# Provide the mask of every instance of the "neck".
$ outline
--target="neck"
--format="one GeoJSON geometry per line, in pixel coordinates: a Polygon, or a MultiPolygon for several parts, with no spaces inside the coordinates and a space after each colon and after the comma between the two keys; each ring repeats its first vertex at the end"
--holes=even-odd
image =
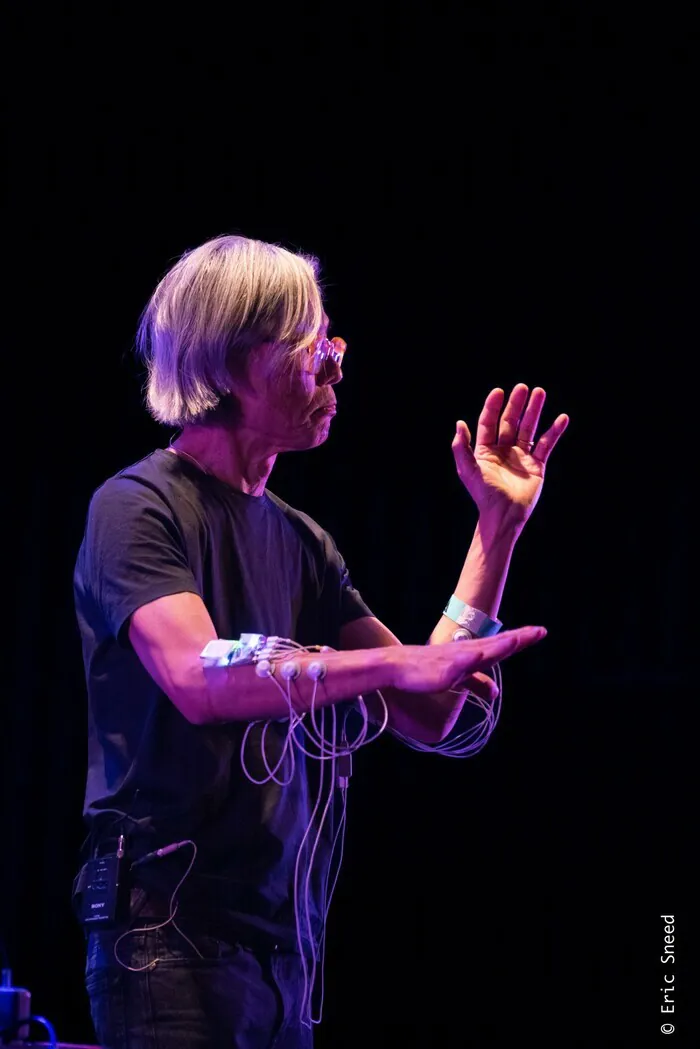
{"type": "Polygon", "coordinates": [[[276,460],[276,454],[259,435],[243,429],[233,429],[223,425],[212,424],[205,426],[189,424],[169,447],[173,450],[182,452],[196,460],[202,468],[234,488],[246,494],[261,497],[264,493],[266,484],[276,460]]]}

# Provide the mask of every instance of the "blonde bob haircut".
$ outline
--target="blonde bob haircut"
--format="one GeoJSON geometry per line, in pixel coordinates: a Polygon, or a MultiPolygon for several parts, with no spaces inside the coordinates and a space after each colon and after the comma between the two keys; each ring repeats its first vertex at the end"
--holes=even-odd
{"type": "Polygon", "coordinates": [[[323,312],[318,259],[289,251],[280,246],[235,235],[221,235],[184,254],[160,281],[140,318],[136,346],[148,369],[146,395],[149,411],[159,422],[176,427],[205,422],[225,399],[235,401],[234,380],[245,381],[248,360],[263,343],[271,375],[284,373],[300,350],[310,344],[322,325],[323,312]]]}

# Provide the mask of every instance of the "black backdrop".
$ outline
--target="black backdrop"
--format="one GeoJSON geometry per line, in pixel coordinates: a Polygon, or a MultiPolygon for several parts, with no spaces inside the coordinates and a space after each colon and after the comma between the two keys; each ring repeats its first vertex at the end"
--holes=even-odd
{"type": "Polygon", "coordinates": [[[453,587],[475,523],[475,512],[455,475],[449,446],[457,417],[474,424],[487,390],[521,381],[547,389],[546,425],[563,410],[572,421],[551,462],[542,499],[516,550],[501,616],[507,624],[544,623],[547,641],[506,665],[503,718],[485,752],[464,763],[416,754],[387,739],[361,754],[353,776],[345,866],[330,919],[325,1020],[318,1045],[512,1046],[531,1036],[555,1046],[654,1045],[664,1020],[676,1023],[675,1044],[692,1044],[700,1029],[691,1009],[692,908],[696,720],[690,688],[692,602],[688,586],[697,399],[689,375],[697,341],[694,272],[698,227],[695,150],[696,37],[687,26],[622,24],[610,16],[573,17],[552,4],[525,19],[470,14],[444,4],[410,12],[379,6],[347,12],[299,8],[230,27],[204,11],[161,15],[146,29],[143,13],[110,7],[10,13],[11,76],[7,170],[4,426],[5,686],[3,690],[2,935],[15,975],[66,1041],[93,1037],[81,982],[82,942],[69,910],[85,770],[85,695],[72,607],[71,575],[90,493],[106,476],[171,438],[145,415],[131,346],[138,314],[158,278],[180,252],[220,232],[238,232],[317,253],[323,262],[330,314],[351,347],[331,438],[323,449],[279,460],[270,487],[332,531],[368,604],[408,643],[425,639],[453,587]],[[676,914],[679,936],[677,1014],[660,1015],[662,913],[676,914]]]}

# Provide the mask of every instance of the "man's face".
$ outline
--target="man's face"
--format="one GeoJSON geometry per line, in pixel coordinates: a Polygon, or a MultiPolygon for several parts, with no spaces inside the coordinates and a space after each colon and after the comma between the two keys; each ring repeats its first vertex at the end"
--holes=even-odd
{"type": "MultiPolygon", "coordinates": [[[[336,410],[336,397],[333,388],[342,378],[341,367],[330,359],[322,363],[317,374],[305,366],[311,364],[311,351],[308,351],[308,360],[295,361],[292,368],[281,376],[269,375],[269,359],[262,352],[253,358],[248,373],[248,384],[235,391],[243,412],[238,425],[253,431],[275,451],[300,450],[316,447],[327,439],[332,419],[336,410]]],[[[327,338],[330,321],[324,312],[322,326],[316,338],[327,338]]]]}

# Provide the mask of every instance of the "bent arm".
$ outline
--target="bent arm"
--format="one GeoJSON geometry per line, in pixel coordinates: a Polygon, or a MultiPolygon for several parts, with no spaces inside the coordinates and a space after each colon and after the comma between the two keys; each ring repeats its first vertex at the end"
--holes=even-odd
{"type": "MultiPolygon", "coordinates": [[[[428,743],[440,742],[446,738],[456,725],[470,691],[491,702],[499,694],[495,682],[484,674],[474,673],[459,693],[449,692],[420,697],[391,687],[383,692],[389,714],[389,726],[405,736],[428,743]]],[[[478,523],[454,593],[462,600],[493,618],[497,616],[517,536],[515,531],[480,519],[478,523]]],[[[341,648],[348,649],[400,646],[402,642],[376,617],[363,617],[345,625],[341,632],[341,648]]],[[[442,645],[451,642],[457,625],[443,613],[430,637],[428,645],[442,645]]],[[[377,720],[381,713],[375,701],[370,701],[370,709],[373,719],[377,720]]]]}
{"type": "MultiPolygon", "coordinates": [[[[205,668],[199,655],[209,641],[217,638],[217,632],[205,605],[199,596],[191,593],[182,593],[161,598],[139,608],[132,616],[129,627],[129,639],[146,670],[184,716],[194,725],[234,721],[278,719],[288,715],[289,708],[285,698],[270,680],[258,677],[253,666],[205,668]]],[[[320,708],[357,695],[389,686],[393,678],[392,653],[384,648],[343,653],[324,653],[322,659],[329,669],[325,679],[317,684],[315,705],[320,708]]],[[[304,675],[309,663],[319,658],[318,654],[295,653],[292,658],[300,664],[302,674],[292,683],[291,694],[294,711],[300,715],[310,709],[315,682],[304,675]]]]}
{"type": "MultiPolygon", "coordinates": [[[[195,725],[235,721],[271,720],[289,716],[288,699],[266,678],[259,678],[253,665],[206,669],[200,658],[201,650],[218,635],[201,597],[183,592],[159,598],[138,608],[129,621],[129,639],[146,670],[184,716],[195,725]]],[[[303,673],[291,684],[291,704],[298,715],[311,710],[312,700],[319,709],[358,695],[394,686],[403,693],[441,693],[478,671],[540,640],[544,633],[541,628],[525,627],[492,638],[453,645],[368,647],[353,651],[322,653],[328,675],[317,683],[303,674],[310,662],[319,658],[319,654],[293,653],[303,673]]],[[[440,703],[424,704],[436,711],[440,703]]]]}

